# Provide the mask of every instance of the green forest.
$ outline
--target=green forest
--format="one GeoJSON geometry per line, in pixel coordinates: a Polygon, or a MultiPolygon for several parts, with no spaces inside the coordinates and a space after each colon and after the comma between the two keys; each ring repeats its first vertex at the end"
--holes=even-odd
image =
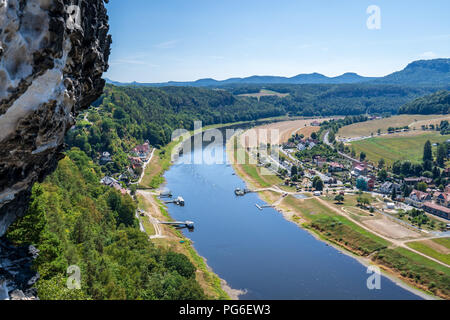
{"type": "Polygon", "coordinates": [[[56,171],[46,179],[44,183],[34,185],[30,205],[26,216],[16,222],[9,228],[7,236],[16,246],[34,244],[40,252],[33,266],[41,277],[37,284],[38,293],[41,300],[64,299],[157,299],[204,299],[205,295],[195,278],[196,269],[186,256],[154,246],[145,233],[140,231],[135,216],[136,205],[130,196],[121,194],[113,188],[102,186],[99,182],[101,175],[100,168],[83,152],[75,148],[67,152],[67,156],[60,162],[56,171]],[[77,265],[81,271],[81,290],[69,290],[66,285],[68,275],[67,267],[77,265]]]}
{"type": "Polygon", "coordinates": [[[450,114],[450,91],[444,91],[440,91],[427,96],[418,98],[411,102],[406,104],[399,109],[399,114],[450,114]]]}
{"type": "Polygon", "coordinates": [[[242,85],[226,86],[219,90],[189,87],[164,87],[160,88],[129,86],[120,87],[107,85],[102,96],[89,111],[87,119],[80,117],[76,126],[69,131],[66,141],[69,147],[78,147],[94,159],[102,152],[107,151],[112,154],[112,161],[104,167],[106,173],[121,172],[128,166],[127,151],[137,144],[149,140],[150,144],[158,147],[169,143],[173,130],[182,128],[192,130],[194,120],[201,120],[204,126],[242,121],[248,121],[285,115],[298,116],[314,116],[376,114],[397,113],[399,107],[415,98],[429,93],[433,89],[403,87],[388,85],[352,84],[354,85],[269,85],[263,87],[277,92],[290,94],[284,98],[264,96],[259,100],[255,98],[237,96],[243,93],[259,92],[261,85],[242,85]]]}

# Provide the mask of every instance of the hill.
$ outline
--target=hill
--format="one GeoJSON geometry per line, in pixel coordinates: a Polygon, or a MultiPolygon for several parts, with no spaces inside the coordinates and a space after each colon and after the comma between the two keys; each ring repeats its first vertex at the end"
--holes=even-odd
{"type": "Polygon", "coordinates": [[[440,91],[417,99],[411,102],[404,105],[399,109],[399,113],[404,114],[450,114],[450,91],[440,91]]]}
{"type": "Polygon", "coordinates": [[[154,87],[175,86],[212,87],[217,87],[235,84],[344,84],[367,83],[383,84],[433,86],[448,86],[450,83],[450,59],[434,59],[432,60],[424,60],[414,61],[401,71],[395,72],[384,77],[366,77],[350,72],[334,77],[328,77],[319,73],[303,74],[299,74],[293,77],[285,77],[268,75],[266,76],[254,76],[242,78],[232,78],[221,81],[209,78],[195,81],[179,82],[173,81],[162,83],[121,83],[106,79],[109,84],[120,85],[150,86],[154,87]]]}
{"type": "Polygon", "coordinates": [[[401,71],[393,73],[380,79],[375,80],[376,83],[411,85],[450,85],[450,59],[434,59],[432,60],[421,60],[410,63],[406,68],[401,71]]]}

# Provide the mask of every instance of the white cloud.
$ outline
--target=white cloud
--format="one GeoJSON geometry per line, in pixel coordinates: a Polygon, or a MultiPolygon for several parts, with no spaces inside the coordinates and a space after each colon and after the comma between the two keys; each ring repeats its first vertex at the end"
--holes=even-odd
{"type": "Polygon", "coordinates": [[[171,40],[169,41],[163,42],[155,45],[154,47],[160,49],[169,49],[174,48],[179,41],[180,40],[171,40]]]}
{"type": "Polygon", "coordinates": [[[429,51],[422,53],[419,57],[423,59],[433,59],[437,57],[437,56],[434,52],[430,51],[429,51]]]}
{"type": "Polygon", "coordinates": [[[140,65],[155,68],[160,66],[153,64],[152,64],[146,61],[133,59],[114,59],[116,60],[112,60],[109,64],[112,66],[117,65],[140,65]]]}

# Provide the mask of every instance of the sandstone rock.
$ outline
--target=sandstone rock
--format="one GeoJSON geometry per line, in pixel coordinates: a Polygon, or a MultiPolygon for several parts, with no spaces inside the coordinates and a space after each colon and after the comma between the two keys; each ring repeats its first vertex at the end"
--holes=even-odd
{"type": "Polygon", "coordinates": [[[101,95],[104,85],[102,74],[107,70],[111,39],[108,33],[109,28],[107,15],[103,0],[0,0],[0,237],[4,234],[8,226],[16,219],[25,213],[32,185],[53,171],[62,155],[64,135],[75,123],[74,119],[81,110],[87,107],[101,95]]]}

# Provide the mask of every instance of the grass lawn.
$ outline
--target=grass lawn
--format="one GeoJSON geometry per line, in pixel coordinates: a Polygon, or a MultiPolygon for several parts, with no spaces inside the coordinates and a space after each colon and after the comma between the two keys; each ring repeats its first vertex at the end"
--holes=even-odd
{"type": "Polygon", "coordinates": [[[428,139],[432,143],[440,143],[444,142],[450,138],[450,135],[440,135],[438,132],[434,133],[414,134],[403,136],[391,136],[377,137],[359,141],[352,142],[351,145],[354,147],[357,154],[365,152],[369,161],[376,163],[383,157],[388,165],[392,165],[397,160],[409,160],[412,162],[418,163],[422,161],[424,145],[428,139]]]}
{"type": "Polygon", "coordinates": [[[404,248],[398,248],[394,249],[385,249],[380,251],[374,258],[374,260],[396,271],[406,280],[412,284],[421,288],[432,292],[444,298],[449,299],[450,295],[450,269],[413,252],[404,248]]]}
{"type": "MultiPolygon", "coordinates": [[[[254,164],[250,164],[250,157],[247,151],[245,151],[244,156],[244,160],[239,162],[244,162],[243,164],[239,164],[234,167],[242,173],[248,177],[243,180],[250,180],[250,182],[258,188],[265,188],[270,187],[277,184],[281,184],[283,181],[277,176],[273,174],[269,175],[261,175],[261,168],[254,164]]],[[[233,138],[232,142],[231,140],[233,151],[233,160],[236,164],[238,161],[238,151],[237,153],[238,148],[236,138],[233,138]]]]}
{"type": "Polygon", "coordinates": [[[295,211],[300,213],[302,217],[306,219],[310,222],[307,226],[317,231],[326,238],[337,243],[358,254],[365,256],[382,249],[388,247],[391,243],[383,239],[360,227],[346,218],[338,214],[315,199],[310,199],[302,201],[298,200],[289,195],[285,200],[286,204],[295,209],[295,211]]]}
{"type": "Polygon", "coordinates": [[[432,248],[425,243],[423,242],[412,242],[407,244],[407,246],[415,250],[423,253],[431,257],[443,262],[447,264],[450,264],[450,254],[445,254],[437,251],[432,248]]]}
{"type": "Polygon", "coordinates": [[[155,189],[159,187],[164,181],[163,175],[165,171],[169,169],[171,162],[171,156],[173,148],[176,146],[177,142],[173,141],[164,147],[160,149],[155,151],[154,155],[151,161],[147,166],[145,170],[144,176],[141,182],[140,187],[147,188],[151,188],[155,189]]]}
{"type": "Polygon", "coordinates": [[[450,237],[448,238],[443,238],[433,239],[432,241],[445,247],[448,249],[450,249],[450,237]]]}
{"type": "Polygon", "coordinates": [[[151,236],[155,234],[155,230],[153,224],[151,223],[150,222],[148,217],[147,216],[143,216],[139,218],[141,219],[140,220],[147,234],[147,235],[151,236]]]}

